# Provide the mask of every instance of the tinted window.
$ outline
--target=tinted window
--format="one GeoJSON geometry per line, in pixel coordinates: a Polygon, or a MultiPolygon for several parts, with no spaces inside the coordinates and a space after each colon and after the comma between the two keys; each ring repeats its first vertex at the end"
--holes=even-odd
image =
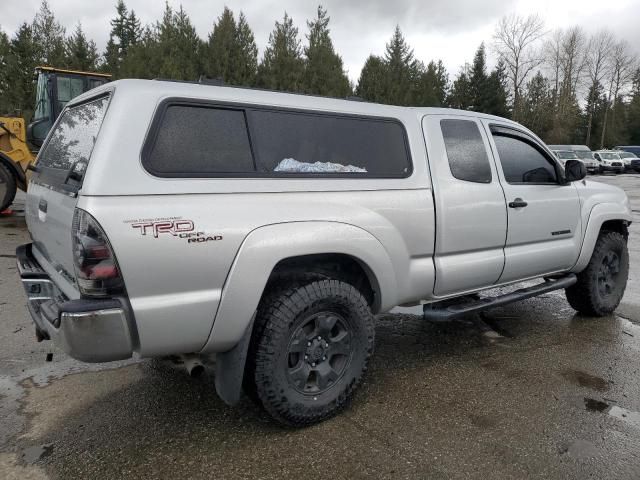
{"type": "Polygon", "coordinates": [[[263,111],[250,111],[250,122],[251,134],[261,171],[266,172],[293,173],[317,173],[378,176],[376,177],[401,177],[410,175],[411,166],[406,147],[404,130],[401,124],[391,121],[363,118],[345,117],[285,112],[263,111]]]}
{"type": "Polygon", "coordinates": [[[552,163],[536,148],[530,144],[520,139],[508,136],[494,134],[494,139],[500,159],[506,180],[510,183],[557,183],[556,171],[552,163]]]}
{"type": "Polygon", "coordinates": [[[64,181],[66,174],[78,161],[86,164],[80,169],[82,173],[89,159],[108,104],[108,97],[103,97],[94,101],[70,108],[63,112],[60,119],[40,154],[38,158],[38,167],[44,167],[60,171],[59,178],[64,181]]]}
{"type": "Polygon", "coordinates": [[[487,153],[478,127],[475,122],[466,120],[442,120],[440,124],[444,140],[451,172],[454,177],[461,180],[482,183],[490,183],[492,176],[487,153]]]}
{"type": "Polygon", "coordinates": [[[244,112],[239,110],[183,105],[170,105],[162,116],[155,141],[149,153],[145,158],[145,166],[158,175],[188,175],[199,176],[220,173],[231,173],[254,172],[254,165],[249,140],[244,112]]]}

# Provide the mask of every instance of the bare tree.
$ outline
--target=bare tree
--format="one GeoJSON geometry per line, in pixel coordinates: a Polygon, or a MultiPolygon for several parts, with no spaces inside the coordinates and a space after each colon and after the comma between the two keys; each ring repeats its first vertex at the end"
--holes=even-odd
{"type": "Polygon", "coordinates": [[[520,108],[522,88],[529,74],[542,63],[542,55],[534,49],[535,44],[544,34],[544,23],[538,15],[532,15],[525,17],[512,14],[504,17],[499,21],[494,34],[494,44],[500,58],[506,66],[513,93],[513,116],[517,121],[520,108]]]}
{"type": "Polygon", "coordinates": [[[614,45],[611,52],[609,75],[609,85],[607,101],[603,123],[600,142],[600,148],[604,148],[607,125],[608,113],[611,108],[611,123],[615,129],[616,102],[621,91],[631,83],[636,69],[638,65],[638,60],[636,55],[630,52],[629,45],[626,41],[622,40],[614,45]]]}
{"type": "Polygon", "coordinates": [[[562,67],[563,66],[562,57],[562,45],[564,37],[564,31],[560,29],[555,29],[543,45],[543,50],[544,60],[548,67],[551,73],[551,78],[550,80],[553,87],[553,98],[554,108],[557,107],[560,92],[562,67]]]}
{"type": "Polygon", "coordinates": [[[589,78],[589,89],[587,102],[588,110],[588,118],[586,140],[586,144],[590,146],[593,118],[596,102],[597,89],[602,83],[603,79],[610,73],[610,66],[611,54],[614,44],[614,38],[610,31],[606,30],[602,30],[590,38],[587,51],[587,56],[586,65],[589,78]]]}
{"type": "Polygon", "coordinates": [[[587,38],[582,28],[578,26],[574,26],[566,31],[563,38],[561,55],[563,67],[563,82],[562,89],[565,102],[564,107],[576,97],[578,93],[578,87],[583,78],[586,63],[587,45],[587,38]]]}

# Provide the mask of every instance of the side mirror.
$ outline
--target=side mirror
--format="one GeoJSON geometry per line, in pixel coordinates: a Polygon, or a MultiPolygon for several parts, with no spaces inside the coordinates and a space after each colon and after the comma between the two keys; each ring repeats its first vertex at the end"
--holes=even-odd
{"type": "Polygon", "coordinates": [[[33,145],[37,147],[41,147],[51,127],[51,123],[48,117],[43,117],[31,123],[27,126],[27,140],[33,145]]]}
{"type": "Polygon", "coordinates": [[[587,175],[587,170],[585,165],[582,161],[571,159],[566,161],[565,166],[565,181],[570,182],[578,181],[584,179],[587,175]]]}

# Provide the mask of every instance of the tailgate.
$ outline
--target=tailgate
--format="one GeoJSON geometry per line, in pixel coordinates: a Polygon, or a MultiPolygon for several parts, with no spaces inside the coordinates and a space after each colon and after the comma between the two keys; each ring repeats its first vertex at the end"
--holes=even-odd
{"type": "Polygon", "coordinates": [[[34,254],[44,269],[50,272],[55,271],[62,284],[57,286],[69,297],[77,297],[72,247],[72,224],[78,194],[109,100],[108,95],[100,97],[65,109],[54,126],[38,156],[36,171],[32,176],[28,190],[26,204],[26,220],[34,245],[34,254]]]}

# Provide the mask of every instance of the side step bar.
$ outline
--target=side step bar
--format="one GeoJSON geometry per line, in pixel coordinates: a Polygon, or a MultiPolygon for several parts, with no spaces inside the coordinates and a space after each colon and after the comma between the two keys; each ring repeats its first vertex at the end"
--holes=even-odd
{"type": "Polygon", "coordinates": [[[439,307],[438,303],[423,305],[423,311],[425,320],[442,322],[454,319],[458,317],[485,310],[501,306],[514,302],[530,298],[559,289],[563,289],[573,285],[577,282],[577,278],[575,274],[569,274],[567,275],[553,279],[547,279],[542,283],[529,287],[524,288],[496,297],[487,297],[469,301],[464,301],[460,303],[439,307]]]}

